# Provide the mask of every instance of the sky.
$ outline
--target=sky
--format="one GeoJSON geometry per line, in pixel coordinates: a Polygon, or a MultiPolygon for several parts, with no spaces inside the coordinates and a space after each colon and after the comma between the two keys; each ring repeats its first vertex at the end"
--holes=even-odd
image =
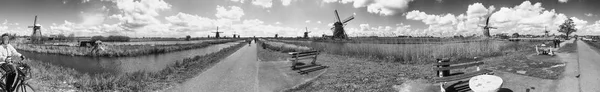
{"type": "Polygon", "coordinates": [[[543,34],[543,30],[549,30],[551,34],[560,34],[555,30],[567,19],[573,19],[578,30],[575,34],[584,35],[600,35],[600,0],[0,0],[0,33],[15,33],[19,35],[31,35],[32,29],[27,27],[33,25],[34,16],[38,16],[37,25],[42,26],[42,34],[47,35],[66,34],[73,34],[77,36],[114,35],[122,35],[136,37],[184,37],[188,35],[195,37],[213,36],[217,28],[227,37],[237,33],[243,37],[271,37],[275,35],[290,37],[302,36],[303,32],[307,30],[311,32],[310,36],[332,35],[331,26],[335,19],[334,9],[338,11],[341,19],[345,19],[351,16],[356,18],[346,23],[345,30],[349,36],[397,36],[401,35],[426,36],[482,35],[482,27],[486,17],[490,15],[490,26],[499,28],[490,30],[490,34],[507,33],[532,34],[536,35],[543,34]]]}

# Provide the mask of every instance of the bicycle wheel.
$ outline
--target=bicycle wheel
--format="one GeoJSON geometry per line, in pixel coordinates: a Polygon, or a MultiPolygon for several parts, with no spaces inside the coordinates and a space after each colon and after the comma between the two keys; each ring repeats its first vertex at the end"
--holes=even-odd
{"type": "Polygon", "coordinates": [[[15,91],[16,92],[35,92],[35,89],[28,84],[21,84],[23,85],[19,85],[15,91]]]}

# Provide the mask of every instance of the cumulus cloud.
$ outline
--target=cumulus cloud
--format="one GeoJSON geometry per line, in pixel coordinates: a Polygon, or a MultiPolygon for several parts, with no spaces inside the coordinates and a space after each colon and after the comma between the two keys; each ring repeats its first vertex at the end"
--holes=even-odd
{"type": "MultiPolygon", "coordinates": [[[[552,30],[557,30],[559,25],[569,18],[566,14],[558,13],[554,10],[547,10],[543,8],[541,3],[532,3],[529,1],[526,1],[514,7],[501,7],[497,12],[493,12],[496,8],[492,6],[487,7],[487,8],[480,3],[476,3],[469,5],[466,14],[461,14],[457,16],[452,14],[443,14],[439,15],[429,14],[416,10],[405,13],[405,18],[412,20],[420,20],[429,27],[420,31],[428,33],[431,35],[440,34],[438,35],[446,34],[445,36],[461,35],[480,34],[483,29],[479,26],[483,26],[487,17],[490,16],[490,26],[499,28],[498,29],[489,30],[491,34],[503,33],[538,34],[543,34],[543,29],[552,30]]],[[[575,17],[570,17],[575,23],[577,29],[587,29],[587,21],[579,19],[575,17]]],[[[551,31],[551,33],[559,33],[555,31],[551,31]]]]}
{"type": "Polygon", "coordinates": [[[244,3],[245,0],[230,0],[236,2],[244,3]]]}
{"type": "Polygon", "coordinates": [[[557,0],[561,3],[567,3],[569,1],[567,0],[557,0]]]}
{"type": "Polygon", "coordinates": [[[271,8],[272,6],[272,0],[253,0],[252,3],[254,5],[262,6],[264,8],[271,8]]]}
{"type": "Polygon", "coordinates": [[[375,36],[388,37],[402,35],[415,35],[416,33],[410,29],[410,25],[399,24],[395,26],[370,26],[370,24],[359,24],[359,28],[347,28],[346,31],[349,36],[375,36]]]}
{"type": "Polygon", "coordinates": [[[230,9],[228,10],[224,7],[218,5],[216,11],[217,9],[217,13],[214,15],[218,18],[222,18],[234,20],[239,21],[240,19],[244,14],[243,9],[242,9],[239,7],[235,6],[231,6],[229,7],[230,9]]]}
{"type": "Polygon", "coordinates": [[[585,13],[584,15],[589,17],[598,16],[591,13],[585,13]]]}
{"type": "Polygon", "coordinates": [[[117,8],[120,12],[121,13],[115,14],[110,16],[110,18],[115,18],[119,20],[120,20],[120,24],[127,29],[134,30],[138,28],[144,27],[148,25],[155,24],[160,24],[160,21],[155,18],[156,16],[160,16],[158,12],[172,8],[171,7],[171,5],[167,3],[162,0],[143,0],[139,1],[129,0],[114,0],[113,3],[115,3],[117,8]]]}
{"type": "Polygon", "coordinates": [[[311,23],[311,20],[306,20],[305,23],[311,23]]]}
{"type": "Polygon", "coordinates": [[[393,15],[399,12],[401,12],[408,8],[408,4],[414,0],[323,0],[323,2],[327,3],[331,3],[338,2],[344,4],[353,2],[353,6],[356,8],[366,7],[368,12],[385,16],[393,15]]]}
{"type": "Polygon", "coordinates": [[[287,6],[291,4],[292,0],[281,0],[283,6],[287,6]]]}

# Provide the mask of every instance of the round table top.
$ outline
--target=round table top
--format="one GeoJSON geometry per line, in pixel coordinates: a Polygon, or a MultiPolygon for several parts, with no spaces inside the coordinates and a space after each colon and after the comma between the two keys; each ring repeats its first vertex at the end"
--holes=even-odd
{"type": "Polygon", "coordinates": [[[499,89],[502,84],[503,80],[500,77],[492,75],[480,75],[478,76],[472,77],[469,81],[469,87],[473,90],[495,90],[499,89]]]}

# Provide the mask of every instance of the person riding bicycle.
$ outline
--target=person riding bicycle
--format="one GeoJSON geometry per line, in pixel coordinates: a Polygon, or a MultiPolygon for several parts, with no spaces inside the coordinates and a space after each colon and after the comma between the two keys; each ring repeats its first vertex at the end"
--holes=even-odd
{"type": "Polygon", "coordinates": [[[16,65],[12,65],[8,63],[9,57],[18,56],[16,57],[21,57],[21,59],[24,59],[25,57],[23,55],[16,51],[16,49],[10,44],[9,43],[9,37],[8,33],[6,33],[1,35],[2,39],[2,41],[0,44],[0,60],[3,60],[1,61],[0,62],[0,67],[4,70],[13,70],[6,72],[7,79],[6,77],[5,83],[7,84],[5,88],[10,88],[14,86],[14,84],[17,80],[16,78],[18,75],[16,71],[16,65]]]}

